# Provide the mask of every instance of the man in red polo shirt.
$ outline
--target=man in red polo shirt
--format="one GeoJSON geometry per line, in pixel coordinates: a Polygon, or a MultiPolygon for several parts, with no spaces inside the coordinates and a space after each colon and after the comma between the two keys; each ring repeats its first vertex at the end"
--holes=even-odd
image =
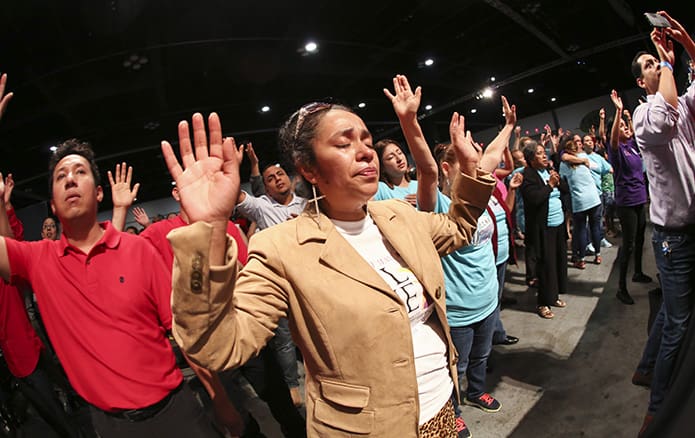
{"type": "MultiPolygon", "coordinates": [[[[152,246],[138,237],[116,231],[109,222],[97,223],[97,207],[103,196],[98,170],[91,147],[76,140],[68,140],[59,146],[50,162],[49,183],[52,210],[62,225],[63,233],[59,241],[18,242],[12,239],[0,238],[0,273],[4,279],[25,279],[34,290],[51,341],[73,387],[92,407],[93,423],[101,437],[220,437],[183,380],[166,335],[171,326],[170,291],[166,268],[152,246]]],[[[0,222],[6,220],[4,198],[0,196],[0,222]]],[[[4,193],[4,184],[0,184],[0,195],[4,193]]]]}

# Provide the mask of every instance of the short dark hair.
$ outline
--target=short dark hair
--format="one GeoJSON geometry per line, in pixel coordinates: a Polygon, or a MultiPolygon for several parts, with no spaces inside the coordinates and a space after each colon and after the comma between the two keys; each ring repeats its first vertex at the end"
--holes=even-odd
{"type": "Polygon", "coordinates": [[[95,186],[100,186],[101,182],[100,173],[95,160],[95,155],[91,145],[87,142],[82,141],[73,138],[65,141],[59,145],[49,162],[49,193],[52,198],[53,176],[55,168],[62,159],[69,155],[79,155],[86,159],[90,166],[95,184],[95,186]]]}
{"type": "Polygon", "coordinates": [[[637,53],[634,57],[631,64],[631,71],[633,75],[634,78],[637,79],[642,77],[642,67],[638,60],[641,56],[651,54],[648,52],[643,50],[638,52],[637,53]]]}
{"type": "Polygon", "coordinates": [[[527,141],[522,150],[523,154],[528,166],[531,166],[532,161],[534,160],[538,144],[536,141],[531,139],[530,141],[527,141]]]}

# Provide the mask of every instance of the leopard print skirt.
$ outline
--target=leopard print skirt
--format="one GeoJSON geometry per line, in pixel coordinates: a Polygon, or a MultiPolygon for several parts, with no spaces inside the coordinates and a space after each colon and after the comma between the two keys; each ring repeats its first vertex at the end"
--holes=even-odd
{"type": "Polygon", "coordinates": [[[457,438],[457,433],[455,421],[455,414],[453,404],[450,399],[439,412],[435,416],[419,427],[419,438],[457,438]]]}

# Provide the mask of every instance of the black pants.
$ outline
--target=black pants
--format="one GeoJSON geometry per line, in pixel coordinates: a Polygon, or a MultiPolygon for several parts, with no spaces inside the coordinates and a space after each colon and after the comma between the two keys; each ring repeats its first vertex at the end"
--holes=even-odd
{"type": "Polygon", "coordinates": [[[200,437],[205,438],[222,438],[222,434],[214,428],[210,419],[194,396],[187,383],[184,383],[180,391],[174,394],[165,406],[155,415],[147,419],[133,422],[129,420],[115,417],[104,412],[94,407],[90,407],[94,426],[101,438],[153,438],[157,437],[180,438],[200,437]]]}
{"type": "Polygon", "coordinates": [[[642,255],[646,222],[645,204],[641,204],[634,206],[627,207],[617,206],[617,214],[621,223],[623,239],[620,247],[618,256],[619,266],[619,288],[626,291],[626,278],[630,256],[634,251],[634,273],[642,273],[642,255]]]}
{"type": "Polygon", "coordinates": [[[36,369],[27,377],[19,379],[19,389],[23,394],[34,406],[37,411],[41,416],[54,430],[59,436],[67,438],[79,437],[81,433],[78,426],[73,419],[69,418],[57,399],[52,383],[45,372],[37,365],[36,369]]]}
{"type": "Polygon", "coordinates": [[[539,275],[539,287],[537,301],[538,306],[553,306],[558,299],[558,294],[567,292],[567,253],[566,230],[564,222],[556,227],[548,227],[543,236],[541,249],[537,267],[539,275]]]}
{"type": "Polygon", "coordinates": [[[306,422],[293,403],[287,386],[283,377],[282,370],[276,359],[273,351],[266,346],[258,356],[250,360],[241,368],[241,372],[251,385],[260,398],[266,402],[273,416],[278,422],[285,437],[292,438],[299,438],[306,437],[306,422]]]}

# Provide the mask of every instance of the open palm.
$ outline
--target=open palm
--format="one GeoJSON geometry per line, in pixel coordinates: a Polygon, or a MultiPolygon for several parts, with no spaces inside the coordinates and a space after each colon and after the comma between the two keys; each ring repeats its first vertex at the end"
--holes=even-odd
{"type": "Polygon", "coordinates": [[[391,101],[397,116],[401,118],[411,115],[416,115],[420,105],[421,99],[421,87],[417,87],[414,93],[412,90],[406,76],[402,75],[398,75],[393,78],[393,82],[395,95],[390,93],[389,89],[383,89],[384,93],[391,101]]]}
{"type": "Polygon", "coordinates": [[[208,120],[209,144],[202,115],[197,112],[192,118],[194,149],[192,146],[187,121],[179,122],[178,132],[182,169],[168,141],[162,142],[162,150],[168,169],[178,188],[182,207],[191,222],[200,221],[212,222],[227,221],[233,209],[239,194],[240,186],[239,165],[244,152],[237,150],[233,137],[223,139],[220,121],[216,113],[211,113],[208,120]]]}

